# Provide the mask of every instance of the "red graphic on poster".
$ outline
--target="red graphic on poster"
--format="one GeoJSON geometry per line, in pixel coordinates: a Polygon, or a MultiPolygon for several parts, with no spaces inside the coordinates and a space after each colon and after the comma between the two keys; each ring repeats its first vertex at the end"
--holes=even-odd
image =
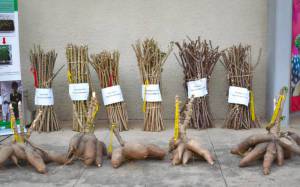
{"type": "Polygon", "coordinates": [[[299,54],[300,46],[300,0],[293,0],[293,4],[292,31],[292,55],[291,68],[292,66],[291,73],[291,90],[292,94],[291,101],[291,109],[290,107],[291,112],[300,111],[300,58],[299,54]]]}

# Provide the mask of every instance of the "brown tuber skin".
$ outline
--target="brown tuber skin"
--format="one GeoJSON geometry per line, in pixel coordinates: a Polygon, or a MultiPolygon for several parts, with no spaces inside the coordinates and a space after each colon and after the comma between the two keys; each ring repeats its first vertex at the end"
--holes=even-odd
{"type": "Polygon", "coordinates": [[[52,151],[50,152],[44,150],[34,145],[28,140],[26,138],[25,143],[20,143],[14,142],[0,147],[0,166],[4,164],[6,161],[11,160],[15,165],[19,166],[18,163],[20,161],[26,161],[35,168],[37,172],[44,174],[47,173],[46,163],[53,162],[55,162],[59,164],[64,164],[66,161],[66,156],[52,151]]]}
{"type": "MultiPolygon", "coordinates": [[[[12,142],[2,146],[0,146],[0,167],[7,161],[12,161],[15,165],[19,166],[18,161],[26,161],[34,167],[36,171],[43,174],[47,172],[46,163],[53,162],[60,164],[64,164],[66,161],[66,156],[61,154],[56,153],[52,151],[50,152],[44,150],[38,147],[28,140],[31,134],[31,131],[35,128],[36,120],[34,120],[30,128],[29,128],[25,137],[23,116],[22,109],[22,104],[20,101],[18,104],[20,124],[20,133],[18,133],[16,123],[13,124],[14,137],[17,137],[18,142],[14,139],[12,142]]],[[[11,119],[15,119],[15,117],[12,105],[8,108],[10,109],[11,119]]]]}
{"type": "Polygon", "coordinates": [[[106,156],[107,152],[106,151],[106,147],[104,143],[98,140],[94,134],[95,133],[76,133],[71,139],[69,144],[69,148],[67,156],[67,161],[66,159],[65,164],[71,163],[74,159],[78,159],[82,160],[85,165],[89,166],[93,164],[97,166],[97,167],[101,167],[102,165],[103,160],[103,156],[106,156]]]}
{"type": "MultiPolygon", "coordinates": [[[[191,98],[185,108],[187,110],[183,112],[185,114],[185,118],[182,125],[180,122],[179,133],[179,137],[175,141],[173,137],[169,143],[169,152],[172,152],[171,161],[172,159],[172,165],[177,165],[181,164],[186,165],[191,158],[196,157],[203,158],[211,165],[215,164],[214,163],[214,159],[210,152],[206,149],[202,147],[200,143],[193,139],[188,139],[186,136],[186,128],[187,128],[191,118],[192,112],[192,106],[194,98],[191,98]]],[[[176,100],[180,101],[179,100],[179,99],[176,95],[176,100]]]]}
{"type": "Polygon", "coordinates": [[[268,132],[267,134],[255,135],[249,137],[233,148],[231,149],[231,153],[243,157],[240,162],[239,166],[242,167],[248,166],[255,161],[263,158],[263,175],[269,175],[270,173],[272,164],[276,160],[278,166],[282,166],[284,163],[284,159],[290,159],[294,153],[295,154],[300,155],[300,136],[293,132],[280,132],[280,123],[283,107],[287,93],[287,89],[283,88],[280,92],[281,101],[279,104],[277,100],[277,102],[279,107],[278,114],[275,119],[265,128],[268,132]]]}
{"type": "Polygon", "coordinates": [[[271,166],[274,161],[276,157],[276,146],[274,142],[272,142],[268,144],[265,155],[264,154],[263,167],[263,171],[264,175],[266,175],[270,174],[270,170],[271,166]]]}
{"type": "Polygon", "coordinates": [[[120,166],[125,162],[128,160],[142,160],[150,158],[151,159],[156,159],[161,160],[165,158],[166,153],[164,150],[157,146],[153,144],[143,144],[137,143],[125,142],[123,146],[115,149],[116,150],[113,150],[111,159],[111,163],[114,168],[118,168],[120,166]]]}
{"type": "Polygon", "coordinates": [[[112,151],[111,159],[111,163],[113,168],[117,168],[121,166],[124,163],[129,160],[137,160],[154,159],[163,160],[166,154],[164,150],[157,146],[153,144],[145,144],[133,142],[124,142],[121,136],[120,136],[118,128],[113,128],[113,132],[118,141],[121,146],[117,148],[112,151]]]}

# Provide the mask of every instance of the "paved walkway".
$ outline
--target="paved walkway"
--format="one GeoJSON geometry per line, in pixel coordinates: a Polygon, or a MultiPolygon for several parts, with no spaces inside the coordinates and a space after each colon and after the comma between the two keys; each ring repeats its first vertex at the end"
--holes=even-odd
{"type": "MultiPolygon", "coordinates": [[[[36,173],[32,167],[24,166],[21,169],[14,166],[9,166],[4,169],[0,169],[0,185],[19,186],[114,186],[199,186],[291,186],[299,186],[300,182],[300,157],[294,156],[291,160],[287,160],[283,166],[279,167],[274,164],[270,175],[265,177],[262,173],[262,161],[258,162],[251,167],[243,168],[239,168],[238,165],[240,158],[229,153],[230,148],[238,142],[250,135],[260,133],[264,133],[264,129],[258,129],[237,131],[218,128],[200,131],[196,130],[188,130],[188,136],[197,139],[214,154],[217,159],[215,166],[209,166],[205,161],[192,161],[186,166],[172,166],[168,157],[162,161],[149,160],[147,161],[132,161],[125,164],[118,169],[113,169],[110,164],[110,160],[105,160],[102,168],[90,167],[86,168],[83,164],[77,161],[73,165],[65,166],[58,166],[54,163],[48,164],[48,174],[44,175],[36,173]]],[[[68,127],[61,131],[45,134],[34,133],[31,138],[34,143],[38,144],[47,149],[52,149],[61,152],[66,152],[70,138],[74,133],[68,127]]],[[[133,141],[154,143],[166,149],[168,148],[168,141],[171,137],[173,133],[172,129],[157,133],[143,132],[138,127],[121,134],[125,141],[133,141]]],[[[97,137],[107,143],[109,139],[109,131],[103,127],[95,131],[97,137]]],[[[291,129],[296,132],[300,134],[300,130],[296,129],[291,129]]],[[[118,146],[115,140],[114,147],[118,146]]]]}

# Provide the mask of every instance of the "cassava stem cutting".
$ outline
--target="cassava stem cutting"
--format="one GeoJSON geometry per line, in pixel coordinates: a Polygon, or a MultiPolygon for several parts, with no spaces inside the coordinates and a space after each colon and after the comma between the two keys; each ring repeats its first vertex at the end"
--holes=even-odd
{"type": "Polygon", "coordinates": [[[250,101],[247,106],[240,104],[233,103],[229,103],[229,111],[225,121],[225,127],[232,129],[244,129],[255,128],[260,126],[254,109],[253,81],[253,76],[254,70],[257,65],[259,61],[260,55],[255,66],[252,66],[251,61],[251,46],[247,45],[248,46],[244,46],[240,45],[231,47],[227,49],[222,52],[222,62],[225,67],[227,71],[227,75],[229,86],[236,87],[244,89],[247,89],[249,93],[250,101]]]}
{"type": "MultiPolygon", "coordinates": [[[[207,91],[210,78],[214,68],[220,56],[219,47],[212,47],[211,41],[201,40],[199,36],[198,39],[194,40],[189,39],[189,42],[183,41],[182,44],[177,42],[175,43],[179,50],[179,55],[180,59],[175,55],[177,60],[183,68],[184,76],[184,87],[187,93],[192,92],[187,85],[190,83],[201,80],[204,80],[207,88],[203,88],[207,91]]],[[[193,111],[190,124],[190,127],[199,129],[210,128],[214,127],[212,120],[212,116],[209,105],[209,98],[208,94],[202,94],[198,92],[200,95],[195,98],[193,104],[193,111]]]]}
{"type": "MultiPolygon", "coordinates": [[[[92,90],[92,87],[90,79],[90,74],[88,66],[89,61],[88,56],[88,46],[83,45],[81,46],[77,46],[72,44],[68,44],[66,48],[66,55],[68,67],[68,78],[69,84],[73,84],[88,83],[89,85],[89,94],[92,90]]],[[[72,101],[73,103],[73,130],[79,132],[84,132],[84,127],[80,124],[86,124],[87,122],[88,105],[90,98],[90,94],[87,100],[80,100],[72,101]]]]}
{"type": "MultiPolygon", "coordinates": [[[[98,76],[100,83],[102,89],[106,88],[110,88],[114,86],[118,86],[120,85],[119,76],[119,59],[120,55],[118,51],[108,52],[110,51],[104,51],[100,53],[95,55],[92,55],[92,61],[91,63],[98,75],[98,76]]],[[[117,124],[117,127],[118,125],[120,131],[127,130],[128,130],[128,116],[127,114],[126,103],[123,101],[114,103],[105,106],[107,114],[109,121],[110,124],[117,124]]]]}
{"type": "MultiPolygon", "coordinates": [[[[63,67],[63,66],[55,73],[53,73],[56,60],[58,54],[53,50],[46,52],[43,51],[39,45],[32,50],[30,52],[31,70],[33,74],[34,78],[34,82],[35,88],[40,89],[40,88],[45,89],[52,89],[52,84],[53,80],[59,72],[63,67]]],[[[54,110],[53,105],[37,105],[36,107],[37,111],[39,111],[42,113],[37,113],[35,119],[35,123],[34,130],[41,132],[41,131],[46,132],[56,131],[61,128],[58,122],[56,114],[54,110]]]]}
{"type": "MultiPolygon", "coordinates": [[[[165,54],[158,46],[158,43],[153,39],[147,39],[142,42],[138,41],[132,46],[135,52],[136,56],[141,77],[141,83],[146,86],[144,92],[146,92],[148,85],[157,85],[160,87],[162,67],[172,50],[172,46],[165,54]]],[[[144,117],[144,131],[160,131],[164,130],[164,127],[162,113],[161,102],[148,102],[144,94],[144,103],[143,107],[144,117]]]]}

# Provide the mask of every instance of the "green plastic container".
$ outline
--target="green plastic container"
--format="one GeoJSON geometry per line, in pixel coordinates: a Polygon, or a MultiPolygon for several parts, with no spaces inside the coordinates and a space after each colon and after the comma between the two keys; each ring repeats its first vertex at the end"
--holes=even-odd
{"type": "MultiPolygon", "coordinates": [[[[11,127],[10,122],[6,121],[0,121],[0,128],[10,129],[11,127]]],[[[17,119],[16,124],[19,125],[20,123],[19,119],[18,121],[17,119]]]]}

